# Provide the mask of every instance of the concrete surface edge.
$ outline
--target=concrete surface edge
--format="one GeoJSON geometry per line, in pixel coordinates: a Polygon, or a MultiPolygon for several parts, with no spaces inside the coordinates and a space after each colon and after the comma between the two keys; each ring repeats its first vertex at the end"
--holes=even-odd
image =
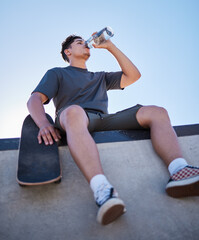
{"type": "MultiPolygon", "coordinates": [[[[147,130],[117,130],[115,131],[109,131],[95,132],[91,134],[96,143],[119,142],[126,141],[135,141],[139,140],[150,139],[150,132],[147,130]]],[[[199,124],[191,124],[193,125],[174,126],[174,130],[175,130],[178,137],[183,136],[199,135],[199,124]]],[[[8,138],[6,139],[0,139],[0,151],[10,150],[14,150],[18,149],[20,138],[8,138]]],[[[67,145],[66,140],[65,142],[65,137],[63,137],[63,141],[59,143],[59,146],[63,146],[67,145]]]]}

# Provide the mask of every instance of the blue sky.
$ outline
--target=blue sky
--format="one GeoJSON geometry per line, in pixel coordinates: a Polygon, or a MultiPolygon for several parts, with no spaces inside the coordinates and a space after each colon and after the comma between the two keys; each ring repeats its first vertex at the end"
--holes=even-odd
{"type": "MultiPolygon", "coordinates": [[[[63,67],[68,65],[62,59],[60,53],[61,43],[69,34],[76,33],[86,39],[94,32],[99,30],[106,26],[110,26],[114,29],[115,35],[112,40],[133,62],[138,68],[142,75],[141,79],[123,91],[115,90],[109,92],[109,112],[115,112],[132,106],[138,103],[146,105],[156,105],[165,107],[168,111],[173,125],[199,124],[199,70],[199,1],[195,0],[125,0],[121,1],[113,0],[90,1],[44,0],[2,0],[0,4],[0,77],[1,84],[0,93],[0,108],[1,112],[0,125],[0,138],[19,137],[23,120],[28,113],[26,103],[31,93],[47,70],[54,67],[63,67]]],[[[105,50],[99,49],[91,49],[91,57],[87,63],[87,68],[91,71],[116,71],[121,70],[113,56],[105,50]]],[[[45,110],[54,117],[54,108],[51,101],[45,110]]]]}

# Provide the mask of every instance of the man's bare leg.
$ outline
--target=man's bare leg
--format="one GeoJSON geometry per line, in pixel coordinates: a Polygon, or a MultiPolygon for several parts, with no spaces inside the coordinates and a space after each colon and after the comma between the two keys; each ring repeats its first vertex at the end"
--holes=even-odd
{"type": "Polygon", "coordinates": [[[97,147],[87,128],[88,126],[88,118],[84,110],[80,106],[74,105],[69,107],[62,112],[60,116],[60,123],[62,127],[67,133],[67,142],[72,156],[77,165],[81,171],[84,175],[88,182],[96,175],[100,174],[104,174],[101,164],[97,147]]]}
{"type": "Polygon", "coordinates": [[[146,128],[150,128],[151,138],[152,143],[154,148],[157,153],[163,160],[167,166],[175,159],[180,158],[182,158],[182,152],[180,147],[178,141],[176,134],[172,126],[171,125],[169,117],[166,110],[164,108],[153,106],[147,106],[139,109],[137,113],[137,119],[141,126],[145,127],[146,128]]]}

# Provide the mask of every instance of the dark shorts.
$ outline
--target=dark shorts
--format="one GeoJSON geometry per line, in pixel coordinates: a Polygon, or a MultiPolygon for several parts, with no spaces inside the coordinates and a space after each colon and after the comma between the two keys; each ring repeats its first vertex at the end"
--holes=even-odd
{"type": "MultiPolygon", "coordinates": [[[[143,129],[143,128],[138,122],[136,116],[137,111],[143,106],[139,104],[137,105],[132,107],[115,113],[113,114],[105,114],[98,111],[93,110],[89,109],[84,109],[89,119],[89,123],[88,128],[89,132],[100,131],[121,130],[139,129],[143,129]]],[[[59,121],[60,112],[56,118],[55,121],[55,127],[63,131],[59,121]]]]}

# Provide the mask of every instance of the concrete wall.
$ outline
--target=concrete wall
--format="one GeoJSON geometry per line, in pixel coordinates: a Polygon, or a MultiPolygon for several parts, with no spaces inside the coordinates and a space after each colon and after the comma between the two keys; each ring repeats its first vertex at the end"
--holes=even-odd
{"type": "MultiPolygon", "coordinates": [[[[60,146],[59,151],[62,162],[63,174],[63,178],[61,184],[52,184],[34,187],[20,187],[16,181],[16,174],[18,150],[0,151],[0,239],[3,240],[67,240],[71,239],[78,240],[114,240],[126,240],[130,239],[135,240],[161,240],[184,239],[195,240],[199,238],[199,197],[194,197],[178,199],[171,198],[166,195],[165,189],[169,176],[166,168],[159,157],[154,153],[150,140],[141,140],[135,141],[104,143],[98,144],[100,155],[104,170],[108,178],[115,187],[126,204],[127,212],[123,216],[113,223],[106,226],[102,226],[96,222],[97,207],[94,201],[92,193],[87,183],[79,170],[74,163],[71,157],[67,146],[60,146]]],[[[191,136],[179,137],[179,141],[185,156],[190,164],[199,165],[199,135],[191,136]]]]}

